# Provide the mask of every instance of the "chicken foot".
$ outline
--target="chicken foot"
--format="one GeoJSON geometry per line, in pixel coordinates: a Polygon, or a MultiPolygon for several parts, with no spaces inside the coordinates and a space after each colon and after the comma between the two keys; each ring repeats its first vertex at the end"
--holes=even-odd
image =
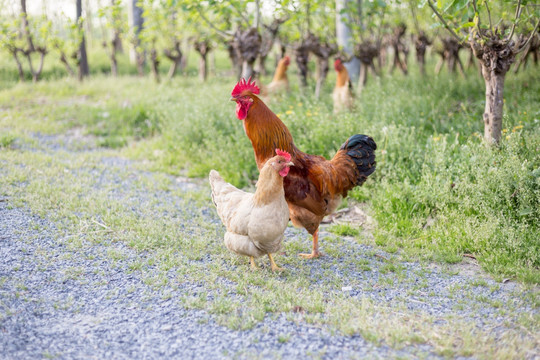
{"type": "Polygon", "coordinates": [[[272,271],[283,271],[284,269],[277,266],[277,264],[275,263],[273,258],[271,254],[269,253],[268,252],[268,256],[270,260],[271,266],[272,271]]]}
{"type": "Polygon", "coordinates": [[[311,254],[304,253],[300,253],[299,256],[304,258],[306,259],[310,259],[317,258],[323,255],[319,250],[318,245],[318,234],[319,230],[317,229],[313,234],[313,249],[311,254]]]}

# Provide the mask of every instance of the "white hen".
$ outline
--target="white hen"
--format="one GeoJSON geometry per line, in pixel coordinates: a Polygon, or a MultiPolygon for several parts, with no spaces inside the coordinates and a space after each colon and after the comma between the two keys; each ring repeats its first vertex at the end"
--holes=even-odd
{"type": "Polygon", "coordinates": [[[224,239],[226,247],[237,254],[249,256],[252,268],[257,268],[254,258],[268,254],[273,272],[280,269],[275,263],[271,254],[279,251],[289,219],[289,209],[284,195],[283,178],[288,174],[290,166],[294,164],[290,162],[291,156],[286,152],[275,149],[278,155],[268,160],[261,170],[254,194],[243,191],[224,181],[216,170],[210,170],[209,181],[212,188],[212,199],[217,208],[217,212],[226,228],[224,239]]]}

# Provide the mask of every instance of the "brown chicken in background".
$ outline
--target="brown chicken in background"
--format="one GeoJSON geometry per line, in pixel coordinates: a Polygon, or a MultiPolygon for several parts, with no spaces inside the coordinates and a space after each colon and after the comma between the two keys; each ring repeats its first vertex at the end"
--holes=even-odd
{"type": "Polygon", "coordinates": [[[290,59],[289,56],[285,56],[279,60],[273,79],[268,85],[264,86],[264,85],[260,86],[261,92],[261,97],[267,97],[273,94],[285,91],[289,91],[289,83],[287,75],[287,70],[290,63],[290,59]]]}
{"type": "Polygon", "coordinates": [[[349,190],[364,183],[368,176],[375,171],[375,154],[376,144],[371,137],[364,135],[354,135],[349,138],[330,161],[320,156],[307,154],[299,150],[295,145],[291,134],[285,125],[258,97],[260,90],[253,82],[242,79],[235,87],[232,92],[232,100],[236,102],[236,114],[238,119],[243,121],[244,129],[253,146],[258,169],[262,168],[266,161],[274,155],[274,149],[279,148],[290,153],[294,166],[283,182],[286,199],[289,207],[290,215],[293,225],[305,228],[313,237],[313,251],[309,254],[299,254],[307,258],[314,258],[320,256],[318,245],[318,229],[320,223],[325,216],[334,212],[349,190]]]}
{"type": "Polygon", "coordinates": [[[275,263],[271,254],[277,252],[280,248],[289,219],[289,211],[284,195],[283,179],[287,176],[292,165],[291,155],[276,148],[277,156],[270,158],[261,169],[255,193],[247,193],[224,181],[216,170],[210,170],[209,179],[212,190],[212,198],[219,216],[226,228],[224,243],[229,250],[241,255],[249,256],[252,268],[257,268],[254,258],[266,255],[270,258],[272,271],[281,270],[275,263]]]}
{"type": "Polygon", "coordinates": [[[353,97],[352,93],[350,80],[348,72],[346,68],[343,64],[340,59],[336,59],[334,65],[337,74],[336,83],[333,92],[333,104],[334,114],[346,110],[351,110],[353,106],[353,97]]]}

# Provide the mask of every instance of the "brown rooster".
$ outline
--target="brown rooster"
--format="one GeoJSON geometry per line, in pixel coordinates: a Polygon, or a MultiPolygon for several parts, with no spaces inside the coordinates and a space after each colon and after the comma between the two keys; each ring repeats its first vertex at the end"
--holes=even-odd
{"type": "Polygon", "coordinates": [[[334,212],[342,198],[346,196],[349,190],[364,183],[367,177],[375,171],[375,154],[376,144],[371,137],[364,135],[353,135],[343,144],[331,161],[320,156],[303,153],[295,145],[291,134],[285,124],[257,97],[260,91],[253,81],[242,79],[235,87],[232,92],[232,100],[236,102],[236,114],[238,119],[243,121],[244,129],[253,146],[256,161],[259,169],[263,166],[268,159],[274,156],[274,149],[279,148],[291,154],[294,165],[291,169],[289,174],[284,180],[285,197],[288,203],[290,216],[293,224],[298,227],[304,227],[313,237],[313,249],[311,254],[299,254],[306,258],[314,258],[321,255],[318,248],[318,227],[324,217],[334,212]]]}
{"type": "Polygon", "coordinates": [[[353,98],[351,90],[351,86],[348,72],[346,68],[342,63],[340,59],[336,59],[334,65],[337,74],[336,83],[333,92],[333,98],[334,114],[344,110],[350,110],[353,106],[353,98]]]}

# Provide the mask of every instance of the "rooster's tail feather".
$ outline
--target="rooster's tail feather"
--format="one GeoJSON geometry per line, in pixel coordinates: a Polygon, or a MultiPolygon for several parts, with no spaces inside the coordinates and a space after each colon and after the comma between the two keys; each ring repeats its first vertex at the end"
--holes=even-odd
{"type": "Polygon", "coordinates": [[[365,182],[368,176],[372,174],[375,170],[376,165],[375,156],[375,151],[377,147],[375,142],[370,136],[357,134],[352,136],[341,146],[340,150],[345,150],[347,155],[351,157],[357,166],[358,173],[356,186],[360,186],[365,182]]]}

